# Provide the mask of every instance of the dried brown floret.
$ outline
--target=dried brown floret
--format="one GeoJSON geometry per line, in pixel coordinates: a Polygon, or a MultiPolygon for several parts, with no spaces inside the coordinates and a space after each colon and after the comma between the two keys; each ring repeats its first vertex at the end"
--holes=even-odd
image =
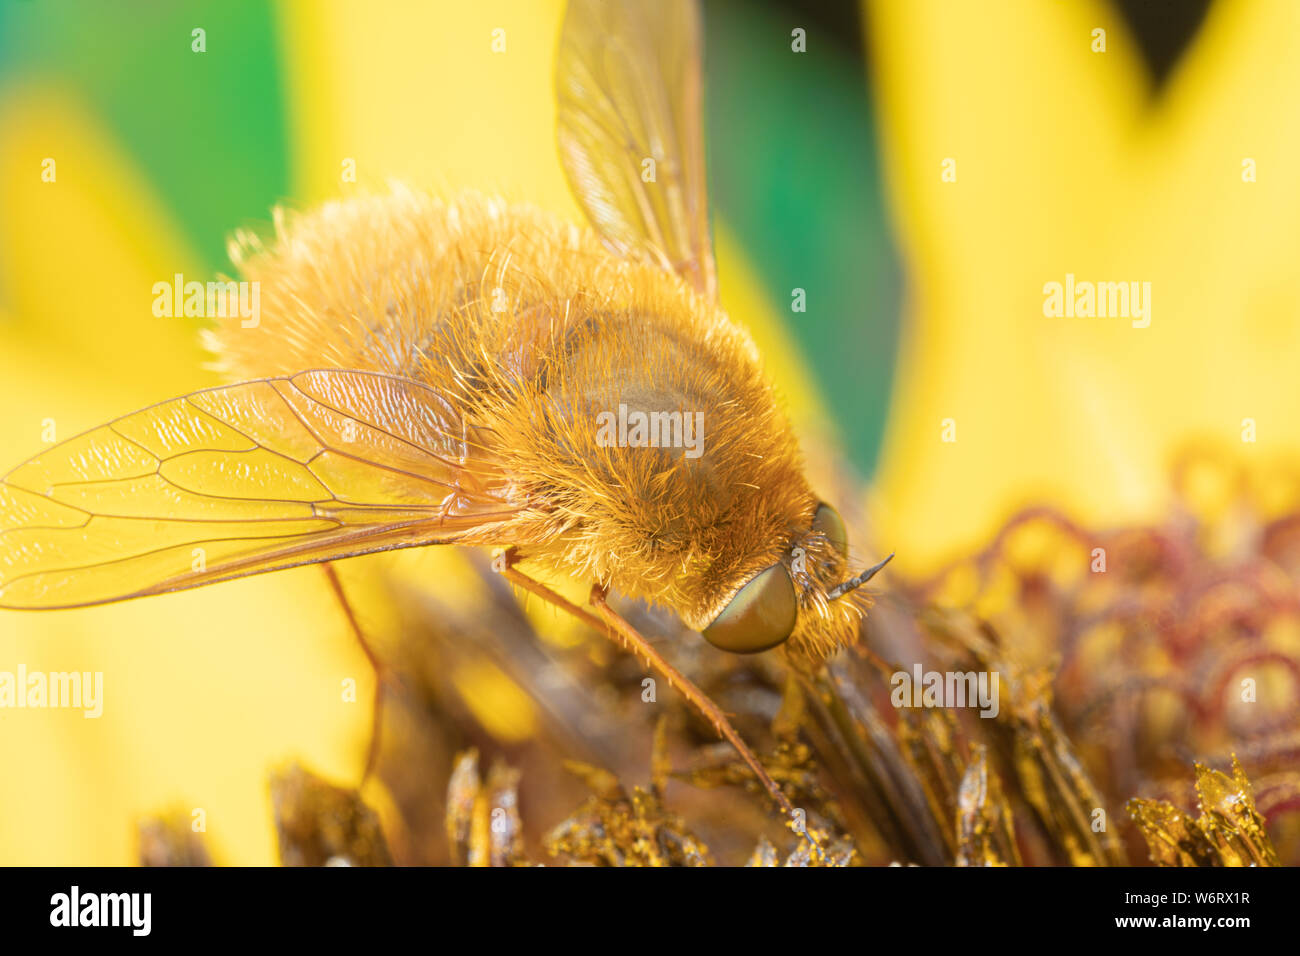
{"type": "Polygon", "coordinates": [[[523,823],[519,808],[518,787],[521,773],[499,761],[493,765],[485,783],[480,778],[477,750],[471,749],[457,757],[448,785],[446,827],[454,863],[471,866],[505,866],[528,865],[523,842],[523,823]]]}
{"type": "Polygon", "coordinates": [[[778,867],[778,856],[775,846],[764,836],[760,836],[759,841],[745,867],[778,867]]]}
{"type": "Polygon", "coordinates": [[[630,794],[592,796],[571,816],[553,829],[545,839],[546,850],[553,855],[577,864],[609,866],[708,866],[713,862],[708,847],[692,833],[678,816],[666,810],[654,793],[635,787],[630,794]]]}
{"type": "Polygon", "coordinates": [[[957,847],[956,862],[958,866],[1003,866],[1020,863],[1009,806],[1002,794],[996,773],[991,771],[988,765],[986,747],[975,744],[971,761],[959,787],[956,820],[957,847]]]}
{"type": "Polygon", "coordinates": [[[471,845],[474,841],[474,819],[481,783],[478,767],[478,750],[471,749],[456,758],[447,788],[446,815],[446,828],[453,863],[466,864],[471,862],[471,845]]]}
{"type": "Polygon", "coordinates": [[[1251,785],[1234,755],[1231,777],[1199,763],[1195,764],[1196,786],[1201,814],[1196,820],[1166,802],[1136,798],[1130,802],[1129,810],[1147,842],[1153,862],[1165,866],[1279,866],[1278,856],[1266,831],[1264,817],[1257,811],[1251,785]]]}
{"type": "Polygon", "coordinates": [[[815,850],[813,844],[802,840],[788,856],[783,866],[788,867],[848,867],[854,864],[857,854],[852,842],[845,837],[828,843],[822,842],[820,851],[815,850]]]}
{"type": "MultiPolygon", "coordinates": [[[[839,785],[836,792],[846,821],[864,820],[875,839],[883,843],[891,858],[900,855],[909,861],[938,866],[952,861],[946,842],[944,832],[951,824],[951,815],[941,820],[932,815],[917,770],[909,760],[896,726],[891,726],[873,704],[873,676],[848,666],[841,660],[829,662],[826,673],[806,680],[811,720],[807,728],[821,760],[825,762],[839,785]]],[[[869,835],[856,826],[852,827],[859,848],[868,845],[869,835]]]]}
{"type": "Polygon", "coordinates": [[[195,815],[191,812],[179,809],[142,820],[137,825],[140,865],[148,867],[169,867],[212,866],[212,861],[199,831],[195,830],[195,815]]]}
{"type": "Polygon", "coordinates": [[[1213,848],[1209,845],[1195,820],[1167,802],[1135,798],[1129,802],[1128,811],[1146,839],[1152,861],[1161,866],[1219,866],[1219,859],[1213,848]]]}
{"type": "Polygon", "coordinates": [[[519,771],[498,762],[490,772],[483,796],[490,809],[489,861],[492,867],[526,865],[523,846],[523,827],[519,809],[518,787],[520,776],[519,771]]]}
{"type": "Polygon", "coordinates": [[[934,615],[931,626],[970,651],[982,669],[998,674],[1001,697],[999,712],[991,722],[1009,756],[1019,791],[1070,863],[1081,866],[1124,865],[1125,859],[1119,840],[1109,827],[1104,801],[1052,711],[1052,673],[1045,669],[1026,670],[1001,651],[988,624],[981,628],[957,614],[934,615]]]}
{"type": "Polygon", "coordinates": [[[278,834],[281,863],[286,866],[320,866],[324,865],[379,866],[392,865],[392,860],[376,814],[362,802],[356,790],[335,787],[293,763],[287,769],[271,774],[270,785],[275,822],[278,834]]]}
{"type": "MultiPolygon", "coordinates": [[[[937,821],[952,820],[958,812],[959,791],[964,779],[964,765],[959,741],[960,737],[955,716],[950,711],[941,709],[901,710],[897,732],[904,746],[903,753],[913,770],[925,796],[929,814],[937,821]]],[[[949,827],[940,827],[950,854],[958,855],[957,834],[949,827]]]]}

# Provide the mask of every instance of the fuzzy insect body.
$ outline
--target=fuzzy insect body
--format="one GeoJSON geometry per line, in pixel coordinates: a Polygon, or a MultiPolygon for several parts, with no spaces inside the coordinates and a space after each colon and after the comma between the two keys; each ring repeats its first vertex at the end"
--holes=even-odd
{"type": "Polygon", "coordinates": [[[654,651],[604,600],[609,589],[669,607],[721,649],[750,653],[783,644],[796,661],[813,662],[855,639],[868,598],[858,588],[884,564],[847,579],[848,538],[839,516],[808,487],[793,434],[751,339],[720,307],[709,227],[701,118],[700,17],[690,0],[570,0],[557,59],[557,145],[587,227],[540,210],[467,192],[443,199],[405,188],[328,203],[305,213],[276,212],[273,235],[238,234],[231,251],[244,282],[214,285],[220,295],[256,289],[257,317],[238,309],[205,336],[230,384],[159,403],[52,447],[0,479],[0,608],[72,608],[177,590],[308,563],[323,563],[353,625],[355,618],[328,562],[365,553],[441,543],[509,548],[501,572],[650,659],[733,744],[789,816],[789,804],[716,707],[654,651]],[[590,615],[511,567],[519,555],[551,571],[593,580],[590,615]]]}
{"type": "Polygon", "coordinates": [[[463,428],[471,438],[453,452],[468,471],[502,477],[498,495],[510,517],[454,534],[455,542],[515,546],[548,570],[591,579],[674,609],[691,628],[705,628],[742,584],[802,546],[824,574],[800,576],[801,602],[809,609],[793,645],[819,656],[847,639],[857,608],[822,617],[826,590],[843,578],[843,564],[810,525],[818,500],[804,479],[795,440],[749,336],[718,307],[672,273],[613,255],[595,233],[528,205],[467,193],[445,200],[399,187],[386,194],[335,202],[304,215],[278,214],[272,240],[241,234],[231,248],[244,280],[260,284],[263,317],[254,330],[233,321],[207,336],[225,373],[236,380],[289,375],[316,365],[368,370],[420,381],[456,409],[443,429],[463,428]],[[610,442],[600,419],[621,409],[678,423],[690,415],[703,424],[698,458],[679,445],[610,442]]]}

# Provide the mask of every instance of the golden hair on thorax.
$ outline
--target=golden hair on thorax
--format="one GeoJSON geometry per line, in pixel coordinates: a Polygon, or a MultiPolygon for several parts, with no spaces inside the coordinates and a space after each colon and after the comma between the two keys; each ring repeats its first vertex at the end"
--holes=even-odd
{"type": "Polygon", "coordinates": [[[238,236],[231,253],[243,279],[261,284],[262,316],[255,330],[233,321],[206,336],[223,372],[235,380],[289,375],[315,363],[412,378],[455,402],[475,428],[489,435],[492,465],[513,478],[512,498],[529,504],[507,522],[466,534],[460,541],[515,546],[549,570],[594,579],[628,594],[671,607],[697,630],[709,625],[741,583],[803,546],[809,571],[796,580],[804,626],[795,631],[793,649],[820,657],[851,638],[860,605],[845,601],[844,613],[831,613],[825,595],[846,571],[834,549],[808,532],[818,501],[803,477],[796,443],[748,334],[679,276],[608,252],[596,234],[535,207],[464,191],[444,200],[399,186],[384,194],[333,202],[303,215],[277,213],[275,232],[265,243],[250,235],[238,236]],[[636,401],[703,417],[705,453],[693,460],[673,449],[601,446],[596,418],[636,401]]]}

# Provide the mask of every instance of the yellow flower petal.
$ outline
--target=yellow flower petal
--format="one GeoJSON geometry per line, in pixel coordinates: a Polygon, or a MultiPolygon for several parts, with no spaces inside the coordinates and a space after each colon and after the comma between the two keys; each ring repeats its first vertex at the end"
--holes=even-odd
{"type": "Polygon", "coordinates": [[[922,570],[987,538],[1015,507],[1031,500],[1050,500],[1095,523],[1142,519],[1168,504],[1170,457],[1192,437],[1239,449],[1247,458],[1297,444],[1300,425],[1295,415],[1294,358],[1300,348],[1300,231],[1295,228],[1300,182],[1292,173],[1300,163],[1300,39],[1295,5],[1287,0],[1218,4],[1161,99],[1151,103],[1131,40],[1108,6],[1094,3],[965,5],[929,0],[903,4],[884,1],[869,5],[888,172],[911,283],[905,342],[879,478],[881,533],[907,569],[922,570]],[[1127,318],[1046,318],[1044,285],[1077,280],[1151,283],[1151,327],[1135,329],[1127,318]],[[956,161],[957,182],[943,182],[940,166],[947,157],[956,161]],[[1258,443],[1241,443],[1242,422],[1256,422],[1258,443]],[[1092,52],[1093,29],[1106,29],[1106,53],[1092,52]],[[1244,159],[1258,163],[1258,182],[1243,182],[1244,159]],[[956,441],[943,441],[946,419],[954,426],[956,441]]]}

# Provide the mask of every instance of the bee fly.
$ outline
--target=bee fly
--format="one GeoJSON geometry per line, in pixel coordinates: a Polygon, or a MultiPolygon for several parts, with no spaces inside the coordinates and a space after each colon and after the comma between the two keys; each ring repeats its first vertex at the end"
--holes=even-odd
{"type": "Polygon", "coordinates": [[[782,646],[794,658],[816,661],[854,640],[868,600],[857,589],[886,563],[851,576],[845,523],[806,481],[795,439],[748,334],[720,309],[709,227],[701,118],[700,18],[694,3],[573,0],[564,21],[557,68],[558,144],[563,165],[590,229],[544,211],[466,192],[445,200],[397,187],[385,195],[335,201],[300,216],[277,212],[273,238],[237,234],[231,254],[244,279],[260,286],[261,321],[250,328],[236,319],[205,334],[231,384],[164,401],[66,441],[15,469],[0,482],[0,608],[30,609],[78,607],[173,591],[310,563],[321,563],[365,646],[330,561],[372,552],[445,543],[500,548],[494,567],[513,582],[594,626],[649,662],[729,740],[790,819],[794,809],[720,710],[606,603],[609,588],[670,609],[714,646],[740,654],[782,646]],[[587,609],[575,605],[515,567],[523,559],[545,572],[594,580],[587,609]],[[668,441],[612,440],[607,418],[663,415],[668,441]],[[700,424],[696,455],[671,437],[687,421],[700,424]]]}

